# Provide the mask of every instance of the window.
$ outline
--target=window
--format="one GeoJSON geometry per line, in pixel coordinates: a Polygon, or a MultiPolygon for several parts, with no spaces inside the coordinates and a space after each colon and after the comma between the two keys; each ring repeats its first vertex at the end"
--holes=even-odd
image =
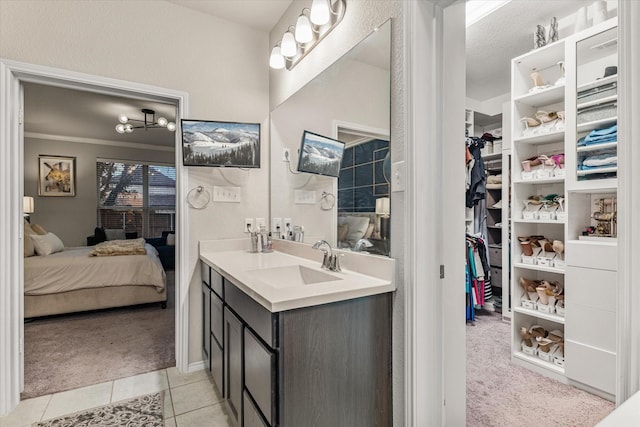
{"type": "Polygon", "coordinates": [[[139,237],[159,237],[164,230],[174,230],[175,222],[175,192],[176,172],[174,166],[148,164],[137,162],[123,162],[99,160],[97,164],[97,183],[98,201],[97,212],[99,225],[106,229],[124,229],[127,233],[136,232],[139,237]]]}

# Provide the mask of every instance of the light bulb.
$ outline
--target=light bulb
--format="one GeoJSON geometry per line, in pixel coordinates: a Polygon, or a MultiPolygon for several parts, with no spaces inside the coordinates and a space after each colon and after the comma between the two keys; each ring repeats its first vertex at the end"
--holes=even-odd
{"type": "Polygon", "coordinates": [[[311,8],[310,17],[311,22],[319,26],[326,24],[330,19],[330,13],[329,0],[313,0],[311,8]]]}
{"type": "Polygon", "coordinates": [[[280,46],[275,46],[272,50],[270,57],[269,64],[271,68],[276,69],[280,69],[284,68],[285,64],[285,60],[281,52],[280,46]]]}
{"type": "Polygon", "coordinates": [[[128,122],[128,117],[126,115],[122,114],[121,113],[118,117],[119,122],[124,124],[128,122]]]}
{"type": "Polygon", "coordinates": [[[167,119],[163,117],[159,117],[157,121],[158,125],[162,127],[168,126],[167,125],[168,121],[167,119]]]}
{"type": "Polygon", "coordinates": [[[124,131],[127,133],[132,133],[133,131],[134,130],[132,125],[130,124],[126,124],[128,125],[124,125],[124,131]]]}
{"type": "Polygon", "coordinates": [[[176,124],[173,122],[168,122],[166,126],[167,130],[171,131],[175,131],[176,127],[176,124]]]}
{"type": "Polygon", "coordinates": [[[297,53],[297,45],[293,34],[288,30],[284,35],[282,39],[281,46],[281,54],[285,57],[289,58],[294,57],[297,53]]]}
{"type": "Polygon", "coordinates": [[[125,128],[124,124],[120,124],[122,123],[115,125],[115,129],[119,134],[125,133],[125,128]]]}
{"type": "Polygon", "coordinates": [[[298,42],[303,44],[309,42],[313,39],[313,35],[311,25],[309,18],[303,14],[298,17],[295,30],[295,38],[298,42]]]}

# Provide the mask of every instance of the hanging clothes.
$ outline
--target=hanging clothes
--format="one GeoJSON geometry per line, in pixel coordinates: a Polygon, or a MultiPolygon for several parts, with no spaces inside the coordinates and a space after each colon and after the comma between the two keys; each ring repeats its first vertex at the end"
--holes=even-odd
{"type": "Polygon", "coordinates": [[[477,137],[466,137],[466,145],[474,161],[467,161],[467,172],[469,184],[466,193],[466,206],[470,208],[477,204],[479,200],[485,199],[486,187],[486,174],[484,162],[481,155],[481,151],[484,147],[486,141],[477,137]]]}
{"type": "Polygon", "coordinates": [[[467,295],[466,320],[470,322],[474,322],[474,309],[484,307],[485,303],[492,295],[490,276],[490,269],[488,261],[485,240],[479,235],[475,235],[467,233],[466,238],[467,249],[466,254],[466,293],[467,295]]]}

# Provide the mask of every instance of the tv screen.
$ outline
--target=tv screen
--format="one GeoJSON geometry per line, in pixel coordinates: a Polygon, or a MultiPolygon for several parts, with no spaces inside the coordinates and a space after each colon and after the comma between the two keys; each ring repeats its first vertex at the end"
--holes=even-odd
{"type": "Polygon", "coordinates": [[[298,171],[334,177],[339,177],[341,165],[345,145],[343,142],[304,130],[299,152],[298,171]]]}
{"type": "Polygon", "coordinates": [[[183,162],[184,166],[240,167],[245,168],[260,168],[260,123],[244,123],[196,120],[181,120],[182,138],[183,162]]]}

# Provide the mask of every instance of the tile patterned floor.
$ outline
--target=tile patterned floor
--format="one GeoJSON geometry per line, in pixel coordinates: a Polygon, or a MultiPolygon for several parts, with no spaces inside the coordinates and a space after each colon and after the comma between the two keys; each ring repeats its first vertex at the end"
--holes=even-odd
{"type": "Polygon", "coordinates": [[[129,398],[166,389],[164,406],[166,427],[197,427],[201,426],[224,427],[232,426],[221,398],[214,386],[211,378],[205,370],[185,374],[181,374],[176,368],[170,368],[63,392],[22,401],[12,413],[4,417],[0,417],[0,427],[29,427],[32,423],[84,410],[129,398]]]}

